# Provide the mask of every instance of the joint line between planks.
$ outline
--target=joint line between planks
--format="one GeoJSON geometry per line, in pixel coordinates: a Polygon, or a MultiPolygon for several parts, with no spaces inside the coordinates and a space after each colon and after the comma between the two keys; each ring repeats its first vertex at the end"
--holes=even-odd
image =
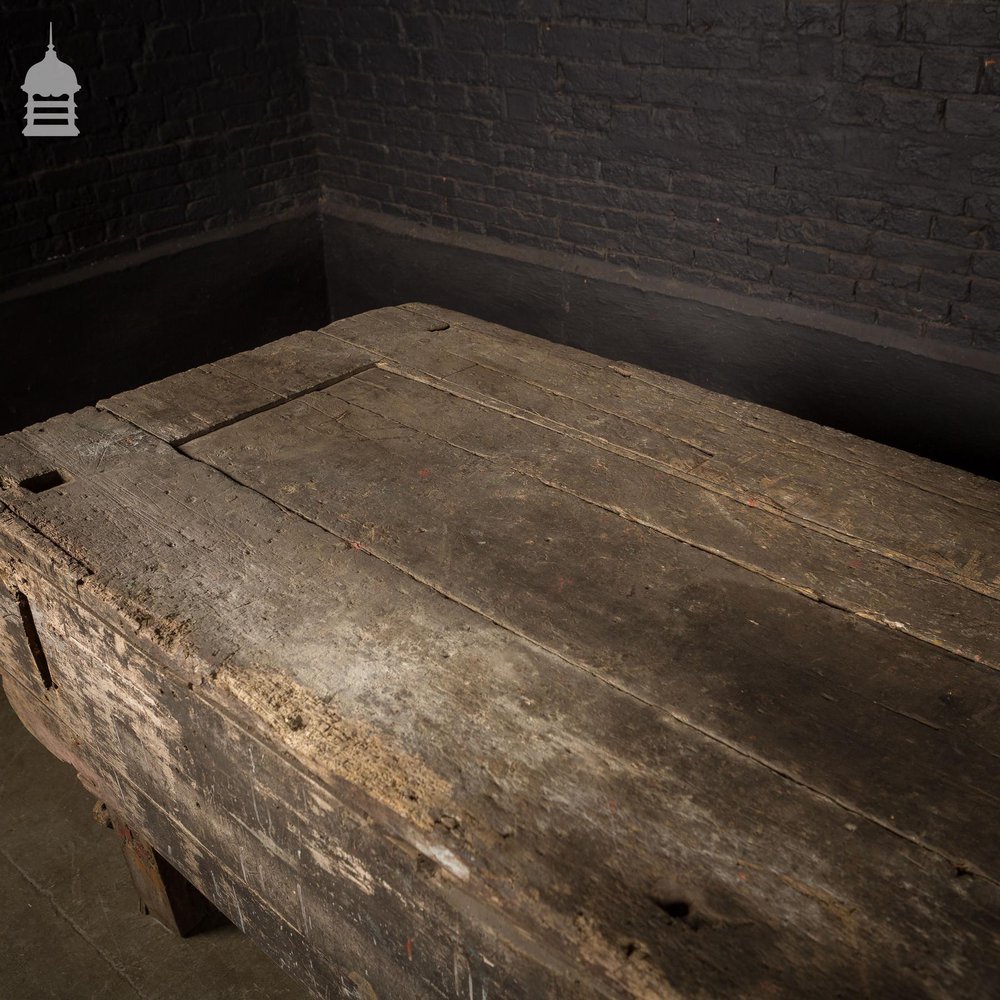
{"type": "MultiPolygon", "coordinates": [[[[374,366],[419,381],[473,402],[590,444],[594,446],[648,465],[706,490],[742,503],[740,497],[719,484],[698,477],[696,466],[690,470],[684,470],[544,416],[532,415],[509,403],[483,394],[468,395],[476,391],[448,383],[448,378],[397,360],[383,351],[366,347],[382,359],[374,366]]],[[[867,540],[786,510],[772,500],[757,500],[758,508],[784,520],[875,554],[911,569],[993,599],[1000,599],[1000,592],[990,585],[938,569],[915,557],[892,551],[883,551],[867,540]]],[[[551,395],[571,400],[596,411],[630,422],[705,454],[707,461],[713,455],[702,447],[654,426],[615,411],[607,410],[543,384],[498,369],[483,361],[472,361],[474,365],[523,382],[551,395]]],[[[887,473],[886,477],[941,499],[985,513],[992,513],[989,509],[911,482],[903,477],[887,473]]],[[[861,470],[871,468],[864,463],[816,448],[809,444],[781,434],[777,436],[812,450],[818,455],[836,459],[861,470]]],[[[348,346],[359,346],[329,330],[322,330],[324,335],[348,346]]],[[[454,322],[453,327],[478,336],[489,335],[454,322]]],[[[738,418],[739,425],[770,433],[768,429],[738,418]]],[[[629,374],[665,395],[670,394],[658,385],[629,374]]],[[[626,377],[625,371],[610,365],[600,370],[613,371],[626,377]]],[[[457,358],[469,360],[463,355],[448,351],[457,358]]]]}
{"type": "MultiPolygon", "coordinates": [[[[376,361],[360,366],[293,393],[285,394],[279,398],[248,410],[182,437],[174,439],[160,438],[173,447],[178,448],[193,441],[257,415],[263,413],[314,392],[320,391],[376,367],[376,361]]],[[[126,421],[146,433],[152,433],[140,427],[133,421],[104,406],[97,404],[96,408],[126,421]]]]}
{"type": "MultiPolygon", "coordinates": [[[[997,508],[982,505],[973,498],[962,498],[914,481],[910,478],[861,458],[828,450],[810,441],[805,441],[737,414],[729,417],[739,425],[756,430],[808,449],[821,456],[842,461],[866,472],[874,472],[895,480],[922,492],[989,514],[996,514],[997,508]]],[[[607,369],[627,379],[634,379],[667,396],[674,396],[671,392],[659,384],[644,378],[641,371],[628,369],[616,364],[609,364],[607,369]]],[[[741,400],[751,406],[759,406],[748,401],[741,400]]],[[[720,412],[714,407],[710,407],[713,413],[720,412]]],[[[785,416],[794,416],[775,411],[785,416]]],[[[865,442],[869,439],[859,438],[865,442]]],[[[925,459],[928,463],[934,460],[925,459]]]]}
{"type": "MultiPolygon", "coordinates": [[[[897,632],[951,653],[978,665],[998,669],[1000,666],[966,651],[957,644],[938,641],[932,636],[910,626],[899,628],[890,625],[886,616],[819,593],[809,588],[797,585],[786,578],[768,572],[762,568],[736,558],[721,550],[672,532],[661,526],[636,516],[621,508],[591,498],[564,485],[513,465],[507,466],[500,460],[393,417],[396,422],[464,453],[505,468],[554,490],[697,550],[721,559],[743,570],[754,573],[807,599],[853,616],[862,621],[897,632]]],[[[383,415],[354,400],[351,405],[377,416],[383,415]]],[[[833,538],[843,544],[850,544],[839,539],[833,538]]]]}
{"type": "MultiPolygon", "coordinates": [[[[497,399],[449,383],[447,379],[390,360],[373,366],[514,418],[536,425],[639,463],[741,504],[745,503],[738,494],[697,476],[697,469],[687,472],[649,456],[539,415],[535,415],[497,399]]],[[[995,600],[1000,599],[1000,595],[994,588],[948,573],[939,571],[917,559],[895,552],[885,551],[857,536],[828,527],[801,515],[793,514],[770,501],[757,501],[757,508],[789,522],[887,559],[910,569],[995,600]]]]}
{"type": "MultiPolygon", "coordinates": [[[[179,450],[185,457],[211,468],[240,487],[247,489],[292,515],[302,519],[408,577],[438,594],[583,672],[627,697],[663,714],[674,722],[763,767],[777,776],[802,788],[819,798],[843,810],[849,815],[865,820],[910,844],[954,866],[956,862],[943,851],[830,794],[815,787],[785,770],[678,715],[667,706],[651,701],[595,671],[591,666],[564,654],[482,609],[443,589],[432,581],[368,548],[363,542],[341,535],[319,522],[269,496],[225,470],[179,450]]],[[[969,868],[978,877],[1000,888],[1000,881],[980,870],[969,868]]]]}
{"type": "MultiPolygon", "coordinates": [[[[722,413],[714,400],[707,404],[711,412],[742,427],[772,435],[805,448],[819,456],[835,459],[865,471],[875,471],[920,491],[986,513],[997,513],[997,506],[985,506],[977,498],[962,497],[919,483],[896,471],[884,469],[874,461],[828,450],[815,443],[770,428],[742,415],[722,413]]],[[[587,352],[567,344],[557,344],[572,349],[581,356],[573,361],[560,358],[558,362],[568,368],[574,363],[597,372],[609,372],[641,382],[660,394],[681,400],[687,398],[667,387],[646,377],[641,367],[624,362],[600,358],[601,364],[590,363],[587,352]]],[[[549,394],[566,398],[599,411],[648,428],[699,450],[704,450],[700,446],[671,434],[667,429],[638,421],[626,414],[600,407],[555,388],[491,366],[478,360],[480,366],[534,386],[549,394]]],[[[503,346],[504,340],[488,331],[469,325],[468,318],[444,309],[450,326],[476,338],[482,338],[503,346]]],[[[720,394],[666,374],[666,378],[691,387],[711,397],[719,398],[720,394]]],[[[402,308],[414,315],[433,318],[438,314],[406,303],[402,308]]],[[[775,409],[774,412],[803,424],[810,422],[775,409]]],[[[766,410],[770,408],[740,399],[748,406],[766,410]]],[[[325,334],[341,341],[331,330],[325,328],[325,334]]]]}

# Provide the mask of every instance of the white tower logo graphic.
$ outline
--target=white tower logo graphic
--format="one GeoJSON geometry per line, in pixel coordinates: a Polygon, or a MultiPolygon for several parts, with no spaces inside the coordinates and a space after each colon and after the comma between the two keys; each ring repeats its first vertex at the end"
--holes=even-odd
{"type": "Polygon", "coordinates": [[[27,123],[22,133],[27,136],[76,136],[80,134],[76,124],[75,94],[81,89],[73,69],[57,57],[52,40],[52,27],[50,22],[48,49],[43,59],[28,69],[22,89],[27,94],[26,117],[27,123]]]}

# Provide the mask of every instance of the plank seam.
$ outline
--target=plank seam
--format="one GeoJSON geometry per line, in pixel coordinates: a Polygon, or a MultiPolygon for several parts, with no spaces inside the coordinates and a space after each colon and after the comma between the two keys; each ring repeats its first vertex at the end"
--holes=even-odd
{"type": "MultiPolygon", "coordinates": [[[[738,426],[777,436],[812,451],[819,456],[836,459],[866,471],[874,471],[926,493],[987,513],[996,513],[1000,508],[988,506],[922,485],[872,462],[824,449],[809,441],[803,441],[782,432],[778,432],[740,416],[723,413],[714,401],[719,398],[727,398],[716,392],[662,373],[665,379],[694,389],[709,400],[705,405],[715,415],[734,422],[738,426]]],[[[558,344],[581,355],[573,362],[557,357],[555,362],[571,370],[572,362],[598,372],[612,372],[626,378],[634,378],[659,393],[684,401],[690,401],[687,397],[645,377],[641,367],[603,359],[601,365],[589,362],[587,352],[565,344],[558,344]]],[[[503,340],[490,332],[468,324],[468,317],[441,309],[440,318],[447,318],[450,325],[476,337],[484,337],[503,346],[503,340]]],[[[526,379],[520,379],[547,392],[567,398],[597,410],[664,433],[662,429],[641,423],[626,415],[603,409],[569,394],[561,393],[549,386],[526,379]]],[[[412,313],[430,318],[434,315],[426,309],[416,307],[421,304],[408,303],[402,307],[412,313]]],[[[773,410],[779,415],[802,424],[810,423],[792,415],[773,410]]],[[[739,400],[748,407],[766,411],[770,408],[744,400],[739,400]]],[[[522,378],[497,369],[490,369],[515,378],[522,378]]],[[[930,464],[941,465],[929,459],[923,459],[930,464]]],[[[986,483],[990,482],[980,477],[975,477],[986,483]]]]}
{"type": "MultiPolygon", "coordinates": [[[[763,499],[747,494],[743,496],[697,474],[697,465],[690,470],[683,470],[670,464],[541,415],[534,415],[514,405],[461,386],[451,384],[448,379],[429,371],[405,364],[380,351],[366,348],[382,358],[375,366],[441,389],[457,397],[485,406],[651,467],[718,495],[744,503],[752,499],[758,508],[781,519],[891,560],[901,565],[987,597],[1000,600],[1000,591],[985,582],[972,580],[937,568],[914,557],[878,548],[867,540],[786,510],[771,498],[763,499]]],[[[554,396],[570,399],[592,409],[662,434],[661,430],[653,426],[561,393],[546,386],[473,360],[472,364],[533,386],[554,396]]],[[[989,515],[992,511],[925,489],[928,494],[989,515]]],[[[712,453],[683,439],[664,434],[669,439],[696,449],[712,457],[712,453]]],[[[346,345],[358,347],[352,342],[325,330],[319,332],[346,345]]],[[[456,328],[472,333],[478,332],[456,324],[456,328]]],[[[898,482],[913,485],[897,477],[888,476],[898,482]]],[[[471,360],[460,354],[453,354],[458,359],[471,360]]],[[[840,456],[830,454],[826,456],[840,460],[840,456]]],[[[765,428],[755,428],[768,433],[765,428]]]]}
{"type": "MultiPolygon", "coordinates": [[[[774,435],[812,451],[817,455],[842,461],[865,471],[874,471],[926,493],[987,513],[997,513],[1000,507],[982,505],[974,499],[963,498],[915,482],[874,462],[828,450],[813,443],[764,426],[742,416],[725,413],[719,409],[716,400],[729,398],[721,394],[661,372],[665,379],[693,389],[708,401],[703,403],[714,415],[733,422],[738,426],[774,435]]],[[[587,352],[567,344],[556,345],[571,350],[581,356],[572,362],[562,358],[555,358],[556,363],[571,370],[574,363],[591,370],[587,375],[598,372],[612,372],[626,378],[634,378],[661,394],[683,401],[692,401],[682,392],[677,392],[644,376],[642,367],[624,362],[601,359],[599,364],[592,363],[587,352]]],[[[451,326],[475,337],[482,337],[502,346],[503,340],[489,331],[468,324],[469,317],[446,310],[439,310],[438,315],[417,303],[408,303],[401,307],[412,313],[429,318],[447,319],[451,326]]],[[[662,429],[639,422],[626,415],[603,409],[569,394],[559,392],[551,387],[496,369],[490,370],[519,379],[555,395],[559,395],[597,410],[663,433],[662,429]]],[[[811,424],[801,418],[745,400],[738,400],[747,407],[772,412],[800,424],[811,424]]],[[[942,465],[929,459],[920,459],[934,465],[942,465]]],[[[976,475],[983,483],[991,482],[976,475]]],[[[335,336],[327,329],[322,332],[335,336]]],[[[476,362],[486,368],[491,366],[476,362]]],[[[826,429],[816,423],[817,428],[826,429]]],[[[514,335],[521,332],[513,330],[514,335]]]]}
{"type": "MultiPolygon", "coordinates": [[[[998,507],[985,506],[973,499],[960,497],[913,481],[905,476],[882,467],[871,461],[825,449],[809,441],[803,441],[798,438],[742,417],[723,414],[713,405],[709,404],[711,412],[733,420],[739,425],[768,434],[810,450],[821,456],[838,460],[867,472],[874,472],[921,491],[988,514],[998,513],[998,507]]],[[[665,395],[683,400],[684,396],[679,396],[657,383],[643,377],[640,369],[634,371],[611,363],[607,369],[629,379],[634,379],[665,395]]],[[[749,407],[760,405],[741,400],[749,407]]],[[[931,464],[939,464],[930,459],[920,459],[931,464]]],[[[799,419],[778,411],[774,411],[792,419],[799,419]]],[[[991,482],[981,477],[975,477],[986,483],[991,482]]],[[[858,438],[867,443],[868,439],[858,438]]]]}
{"type": "MultiPolygon", "coordinates": [[[[965,650],[957,644],[939,641],[930,634],[896,622],[884,615],[847,601],[820,594],[809,588],[798,585],[784,577],[773,574],[758,566],[741,560],[723,551],[677,534],[614,505],[601,502],[515,465],[506,465],[497,459],[393,417],[396,422],[460,451],[514,472],[550,488],[690,547],[723,560],[743,570],[754,573],[805,598],[858,618],[863,621],[903,634],[982,666],[1000,669],[1000,665],[965,650]]],[[[381,413],[353,400],[351,405],[361,410],[382,417],[381,413]]],[[[857,548],[846,540],[821,532],[815,532],[831,538],[835,542],[857,548]]],[[[877,557],[888,558],[880,553],[874,552],[877,557]]],[[[936,580],[941,578],[928,573],[936,580]]],[[[941,579],[946,584],[953,581],[941,579]]]]}
{"type": "MultiPolygon", "coordinates": [[[[847,814],[872,823],[915,847],[922,849],[954,866],[958,863],[942,850],[893,826],[873,815],[809,784],[804,780],[785,770],[678,715],[667,706],[653,702],[597,672],[587,664],[566,655],[518,629],[514,625],[491,615],[483,609],[470,604],[408,568],[389,559],[368,547],[362,542],[337,533],[325,525],[267,495],[229,472],[186,452],[180,451],[185,457],[211,468],[237,485],[255,493],[293,516],[300,518],[410,578],[441,596],[474,613],[547,653],[588,674],[600,683],[605,684],[622,694],[666,716],[675,722],[759,765],[779,777],[803,788],[819,798],[844,810],[847,814]]],[[[1000,882],[963,860],[962,865],[986,881],[1000,887],[1000,882]]]]}
{"type": "Polygon", "coordinates": [[[861,538],[826,526],[800,515],[790,513],[771,501],[762,501],[749,495],[744,498],[710,481],[699,478],[695,473],[681,470],[652,457],[560,423],[549,418],[536,415],[489,396],[449,383],[447,379],[390,360],[377,363],[375,367],[429,386],[476,404],[524,421],[639,463],[746,506],[748,500],[754,499],[757,508],[791,523],[890,560],[908,568],[992,599],[1000,599],[1000,593],[986,585],[941,572],[917,559],[907,559],[903,554],[879,549],[861,538]]]}
{"type": "MultiPolygon", "coordinates": [[[[282,395],[257,407],[250,409],[179,438],[162,437],[138,424],[131,418],[122,414],[102,401],[96,404],[97,408],[129,423],[145,433],[149,433],[176,448],[244,420],[300,398],[311,393],[321,391],[339,382],[369,370],[376,366],[376,361],[360,366],[298,391],[282,395]]],[[[224,369],[219,369],[229,376],[251,384],[256,384],[224,369]]]]}

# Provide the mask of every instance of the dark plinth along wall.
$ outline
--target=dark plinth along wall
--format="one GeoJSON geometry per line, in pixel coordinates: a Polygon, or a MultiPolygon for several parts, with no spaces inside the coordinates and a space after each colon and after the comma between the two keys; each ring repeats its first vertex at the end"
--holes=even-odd
{"type": "Polygon", "coordinates": [[[303,20],[322,181],[329,202],[351,205],[688,282],[798,305],[951,346],[1000,349],[1000,102],[1000,16],[995,5],[980,3],[879,3],[758,0],[511,0],[393,3],[334,1],[304,6],[303,20]]]}
{"type": "MultiPolygon", "coordinates": [[[[143,311],[168,247],[175,288],[195,287],[182,326],[198,334],[184,358],[221,353],[252,336],[269,337],[330,315],[416,298],[453,306],[608,355],[630,358],[692,380],[982,471],[996,471],[1000,432],[1000,11],[986,2],[797,2],[793,0],[302,0],[264,4],[256,0],[150,0],[144,3],[78,3],[54,19],[59,52],[82,73],[81,140],[29,145],[16,128],[19,75],[42,51],[49,12],[8,3],[14,63],[5,74],[5,174],[13,216],[0,254],[6,284],[22,291],[29,277],[77,271],[82,261],[153,254],[143,280],[117,275],[130,323],[143,311]],[[254,332],[233,320],[242,304],[254,332]]],[[[159,328],[131,344],[166,343],[159,328]]],[[[180,366],[169,349],[159,364],[180,366]]]]}
{"type": "Polygon", "coordinates": [[[774,0],[454,0],[450,2],[310,2],[302,4],[302,26],[324,201],[332,304],[347,311],[373,301],[420,293],[607,354],[624,355],[697,381],[933,455],[985,468],[1000,449],[1000,148],[1000,16],[996,4],[820,2],[774,0]]]}
{"type": "Polygon", "coordinates": [[[0,432],[89,402],[106,394],[324,320],[321,238],[315,216],[315,163],[294,7],[262,0],[82,0],[69,4],[0,2],[0,432]],[[45,52],[50,20],[57,53],[78,75],[78,138],[24,137],[24,74],[45,52]]]}
{"type": "Polygon", "coordinates": [[[38,274],[63,270],[115,253],[151,247],[158,242],[196,234],[258,215],[279,212],[300,204],[312,191],[314,162],[293,7],[261,0],[162,2],[158,0],[97,0],[69,4],[5,3],[1,6],[7,57],[0,100],[3,123],[0,200],[12,217],[0,253],[0,287],[8,288],[38,274]],[[25,95],[20,89],[26,69],[44,55],[50,21],[58,55],[76,70],[82,89],[78,97],[80,136],[71,140],[23,137],[25,95]]]}

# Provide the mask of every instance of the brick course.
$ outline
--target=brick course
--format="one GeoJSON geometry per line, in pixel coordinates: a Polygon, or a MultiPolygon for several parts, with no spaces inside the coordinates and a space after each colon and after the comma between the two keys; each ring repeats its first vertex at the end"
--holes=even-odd
{"type": "Polygon", "coordinates": [[[302,0],[299,6],[323,192],[329,201],[613,262],[643,271],[788,301],[956,344],[995,350],[1000,303],[993,291],[1000,274],[1000,84],[1000,14],[995,3],[799,2],[795,0],[393,0],[302,0]]]}
{"type": "Polygon", "coordinates": [[[83,0],[50,10],[24,2],[6,5],[2,19],[7,55],[0,64],[0,204],[19,221],[3,222],[0,240],[0,287],[9,287],[42,273],[263,215],[274,215],[315,197],[315,150],[310,133],[294,6],[260,0],[83,0]],[[24,73],[44,55],[51,16],[58,56],[73,67],[83,88],[78,96],[79,138],[24,138],[24,73]]]}
{"type": "Polygon", "coordinates": [[[54,14],[57,48],[81,78],[79,140],[29,140],[21,136],[24,72],[44,51],[48,14],[27,1],[7,5],[0,134],[1,282],[8,286],[39,272],[289,209],[322,194],[328,201],[608,262],[644,272],[786,301],[960,345],[998,350],[995,283],[1000,280],[1000,11],[985,2],[738,0],[141,0],[81,1],[54,14]]]}

